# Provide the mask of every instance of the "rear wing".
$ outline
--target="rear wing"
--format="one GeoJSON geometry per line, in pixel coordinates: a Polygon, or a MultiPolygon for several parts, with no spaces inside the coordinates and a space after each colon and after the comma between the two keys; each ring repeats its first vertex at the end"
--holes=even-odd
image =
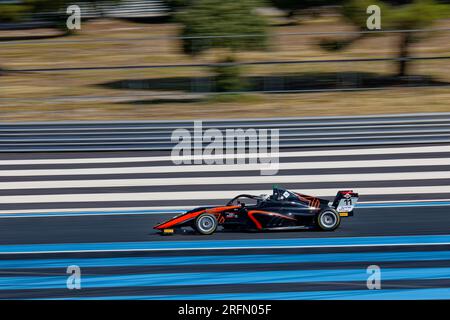
{"type": "Polygon", "coordinates": [[[345,191],[338,191],[338,192],[334,200],[332,205],[339,213],[344,212],[348,213],[352,213],[356,204],[358,201],[359,197],[358,193],[353,192],[353,190],[347,190],[345,191]]]}

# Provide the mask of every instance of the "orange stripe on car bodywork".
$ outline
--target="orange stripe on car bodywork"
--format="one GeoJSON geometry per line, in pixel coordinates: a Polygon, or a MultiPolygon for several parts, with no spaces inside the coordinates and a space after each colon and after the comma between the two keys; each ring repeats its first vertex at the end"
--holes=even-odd
{"type": "Polygon", "coordinates": [[[199,211],[194,212],[186,214],[185,214],[176,218],[171,219],[167,221],[155,226],[154,229],[161,229],[170,228],[178,224],[195,217],[206,211],[207,210],[201,210],[199,211]]]}
{"type": "Polygon", "coordinates": [[[253,210],[248,212],[248,215],[250,218],[255,224],[257,228],[257,229],[262,230],[262,226],[260,222],[254,217],[254,214],[264,214],[272,216],[277,216],[288,219],[292,220],[296,220],[295,218],[289,217],[278,213],[263,211],[257,210],[253,210]]]}
{"type": "Polygon", "coordinates": [[[312,196],[304,195],[299,193],[295,193],[299,198],[299,199],[303,201],[307,201],[309,206],[315,208],[320,208],[320,200],[317,198],[312,196]]]}
{"type": "Polygon", "coordinates": [[[154,229],[162,229],[171,228],[190,219],[194,218],[203,213],[210,213],[216,215],[224,211],[241,207],[239,206],[222,206],[224,207],[219,207],[207,209],[205,209],[182,215],[176,218],[173,218],[154,227],[154,229]]]}

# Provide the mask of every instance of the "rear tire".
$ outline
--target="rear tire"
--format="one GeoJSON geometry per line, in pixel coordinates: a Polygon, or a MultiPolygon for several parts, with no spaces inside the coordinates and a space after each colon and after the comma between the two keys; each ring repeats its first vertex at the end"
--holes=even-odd
{"type": "Polygon", "coordinates": [[[216,231],[218,224],[216,217],[212,214],[207,213],[203,213],[196,218],[195,223],[195,228],[197,232],[204,235],[208,235],[212,234],[216,231]]]}
{"type": "Polygon", "coordinates": [[[339,213],[335,210],[330,208],[327,208],[318,214],[317,219],[317,224],[320,229],[324,231],[332,231],[339,227],[340,223],[340,217],[339,213]]]}

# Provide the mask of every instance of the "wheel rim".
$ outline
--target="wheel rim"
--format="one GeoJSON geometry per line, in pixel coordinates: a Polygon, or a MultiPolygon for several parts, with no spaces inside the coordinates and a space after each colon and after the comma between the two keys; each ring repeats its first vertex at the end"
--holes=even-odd
{"type": "Polygon", "coordinates": [[[331,228],[335,226],[337,222],[337,218],[336,217],[333,213],[329,212],[325,212],[324,215],[323,213],[320,219],[322,225],[328,228],[331,228]]]}
{"type": "Polygon", "coordinates": [[[213,230],[215,226],[215,222],[213,218],[209,216],[204,216],[203,218],[202,216],[198,222],[198,227],[201,231],[205,232],[209,232],[213,230]]]}

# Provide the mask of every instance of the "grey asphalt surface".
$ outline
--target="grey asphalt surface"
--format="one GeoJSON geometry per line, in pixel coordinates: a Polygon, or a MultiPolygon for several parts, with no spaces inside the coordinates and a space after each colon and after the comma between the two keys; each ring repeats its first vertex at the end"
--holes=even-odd
{"type": "MultiPolygon", "coordinates": [[[[431,208],[402,208],[364,209],[356,210],[356,216],[344,219],[340,228],[333,232],[313,232],[309,231],[257,233],[241,232],[218,232],[211,236],[204,236],[193,234],[182,234],[166,237],[161,236],[151,229],[155,223],[171,216],[171,214],[104,216],[21,218],[8,218],[0,219],[0,244],[54,243],[136,241],[155,241],[269,238],[310,238],[362,236],[416,235],[448,234],[450,223],[450,207],[435,207],[431,208]]],[[[332,273],[341,270],[365,270],[368,265],[377,264],[381,269],[450,268],[450,260],[398,261],[384,261],[373,258],[367,261],[301,262],[286,263],[234,264],[209,265],[205,264],[145,266],[134,265],[122,266],[82,267],[82,277],[100,277],[111,276],[124,277],[123,283],[118,283],[114,286],[96,287],[84,287],[80,290],[69,290],[63,286],[43,289],[8,289],[0,287],[0,298],[13,299],[31,298],[36,299],[56,298],[67,299],[108,297],[165,296],[199,294],[241,294],[254,292],[272,294],[296,291],[321,292],[329,290],[359,290],[364,294],[367,289],[365,281],[269,283],[230,283],[215,285],[194,284],[190,285],[177,285],[176,281],[170,281],[156,285],[133,285],[124,278],[133,276],[158,278],[169,274],[178,275],[182,274],[189,278],[196,274],[213,272],[221,275],[230,272],[283,272],[318,270],[332,273]]],[[[155,252],[119,252],[30,254],[1,256],[0,260],[35,259],[66,259],[70,265],[72,259],[79,259],[153,257],[192,256],[193,260],[200,255],[267,254],[322,254],[366,252],[379,253],[381,258],[385,252],[422,251],[426,252],[450,250],[449,245],[427,246],[414,245],[406,248],[399,246],[359,248],[355,247],[337,248],[264,249],[240,250],[218,250],[155,252]]],[[[66,280],[66,267],[40,267],[35,268],[17,269],[0,269],[0,278],[15,277],[59,277],[63,285],[66,280]]],[[[383,280],[383,289],[429,289],[450,287],[450,279],[407,279],[403,280],[383,280]]]]}
{"type": "MultiPolygon", "coordinates": [[[[157,223],[172,217],[171,213],[105,215],[0,218],[0,245],[23,244],[48,244],[157,241],[313,238],[381,236],[431,235],[450,234],[450,206],[433,207],[356,208],[354,217],[344,218],[339,229],[333,232],[306,231],[284,232],[226,232],[221,230],[210,236],[203,236],[188,232],[167,237],[160,236],[152,227],[157,223]]],[[[0,269],[0,280],[11,276],[10,284],[16,285],[14,277],[31,277],[60,276],[63,288],[29,289],[13,289],[0,287],[0,298],[64,298],[118,296],[199,294],[263,292],[342,290],[366,290],[365,281],[322,282],[249,284],[241,283],[214,285],[178,285],[164,284],[152,286],[140,286],[127,281],[118,283],[113,287],[85,288],[79,291],[65,289],[66,268],[38,267],[34,268],[0,269]]],[[[211,266],[195,263],[188,265],[143,266],[139,265],[121,266],[83,267],[83,275],[101,276],[113,275],[126,277],[140,275],[158,278],[168,273],[179,274],[210,272],[224,273],[236,271],[269,271],[280,272],[296,270],[324,270],[353,269],[364,270],[370,264],[376,264],[383,268],[450,268],[450,259],[411,261],[379,261],[375,260],[359,262],[322,262],[261,264],[223,264],[211,266]]],[[[450,251],[449,245],[425,246],[403,246],[329,248],[304,248],[233,250],[207,250],[160,252],[94,252],[5,254],[0,256],[0,260],[24,260],[43,259],[68,259],[68,263],[74,258],[119,258],[181,256],[195,257],[201,255],[264,254],[273,255],[282,253],[293,254],[330,254],[342,252],[354,253],[373,252],[382,255],[387,252],[418,251],[450,251]]],[[[186,206],[209,204],[224,204],[215,199],[159,201],[118,201],[106,202],[99,198],[99,202],[73,203],[4,203],[0,205],[1,210],[40,209],[53,209],[121,207],[133,208],[140,205],[150,207],[159,205],[186,206]]],[[[212,177],[223,176],[221,172],[204,172],[184,173],[145,173],[114,175],[66,176],[10,176],[0,177],[0,182],[27,181],[53,181],[73,179],[94,179],[173,178],[195,176],[212,177]]],[[[1,159],[38,159],[118,157],[168,155],[163,152],[102,152],[81,153],[20,153],[2,154],[1,159]]],[[[450,279],[410,279],[383,282],[383,288],[389,289],[408,288],[441,288],[450,286],[450,279]]],[[[85,187],[62,190],[56,188],[21,190],[10,189],[0,191],[0,196],[27,195],[48,195],[66,193],[74,194],[95,193],[98,189],[85,187]]],[[[433,180],[354,182],[355,188],[370,187],[448,185],[448,179],[433,180]]],[[[449,193],[361,196],[362,201],[419,200],[437,200],[450,199],[449,193]]],[[[359,168],[357,173],[424,172],[435,170],[449,171],[450,165],[438,166],[359,168]]],[[[165,187],[101,187],[102,191],[110,193],[121,192],[138,192],[199,190],[204,188],[185,185],[165,187]]],[[[389,159],[390,155],[339,156],[290,158],[289,161],[321,161],[376,160],[389,159]]],[[[22,165],[0,166],[2,170],[86,168],[98,166],[93,164],[67,165],[22,165]]],[[[302,169],[300,164],[298,169],[281,171],[279,175],[296,174],[310,174],[355,173],[354,169],[302,169]]],[[[448,151],[431,154],[411,154],[395,155],[397,159],[443,157],[448,158],[448,151]]],[[[300,181],[289,186],[300,190],[304,188],[339,187],[329,182],[305,184],[300,181]]],[[[156,163],[123,163],[111,167],[126,166],[169,165],[165,161],[156,163]]],[[[250,180],[248,184],[237,186],[242,189],[270,189],[270,185],[254,185],[250,180]]],[[[204,190],[226,190],[229,186],[211,184],[204,190]]],[[[244,171],[242,175],[250,177],[260,172],[244,171]]]]}
{"type": "Polygon", "coordinates": [[[448,234],[450,229],[450,207],[417,207],[409,208],[356,209],[353,217],[343,218],[340,228],[332,232],[306,231],[284,232],[241,232],[219,231],[210,236],[201,236],[190,232],[166,237],[160,236],[152,227],[157,223],[169,218],[175,214],[121,215],[84,216],[74,217],[43,217],[21,218],[6,218],[0,219],[0,244],[68,243],[154,241],[236,239],[281,238],[290,238],[303,237],[307,238],[371,236],[448,234]]]}

